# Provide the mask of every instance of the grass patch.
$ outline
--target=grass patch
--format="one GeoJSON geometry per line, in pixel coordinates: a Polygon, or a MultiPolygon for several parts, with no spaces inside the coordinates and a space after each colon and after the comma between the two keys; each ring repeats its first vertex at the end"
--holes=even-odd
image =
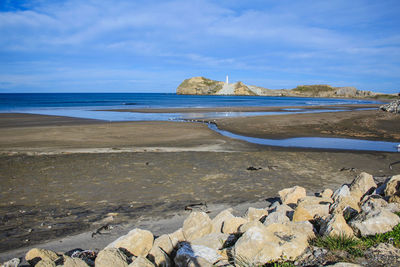
{"type": "Polygon", "coordinates": [[[342,234],[340,235],[318,237],[311,241],[311,244],[315,246],[322,247],[326,248],[330,250],[344,250],[346,251],[359,245],[359,240],[355,239],[357,238],[347,236],[347,235],[342,234]]]}
{"type": "Polygon", "coordinates": [[[381,234],[377,234],[373,236],[362,237],[360,240],[367,248],[376,245],[380,243],[387,242],[392,243],[396,248],[400,248],[400,224],[398,224],[398,225],[394,227],[392,231],[385,233],[381,234]]]}
{"type": "MultiPolygon", "coordinates": [[[[362,237],[359,239],[352,237],[344,236],[346,235],[332,236],[318,237],[312,240],[310,240],[310,244],[319,247],[323,247],[329,250],[341,250],[346,251],[350,254],[354,256],[363,256],[365,250],[380,243],[385,243],[387,242],[393,244],[396,248],[400,248],[400,224],[398,224],[390,231],[382,234],[378,234],[371,236],[362,237]]],[[[394,213],[400,217],[400,212],[394,213]]]]}

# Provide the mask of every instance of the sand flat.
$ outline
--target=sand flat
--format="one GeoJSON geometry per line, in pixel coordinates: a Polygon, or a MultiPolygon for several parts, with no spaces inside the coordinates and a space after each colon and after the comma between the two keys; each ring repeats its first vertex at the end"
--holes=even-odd
{"type": "MultiPolygon", "coordinates": [[[[199,123],[165,122],[132,122],[114,123],[49,116],[14,114],[10,120],[10,114],[0,114],[0,218],[0,251],[9,251],[19,247],[27,247],[54,239],[93,230],[112,212],[117,214],[112,223],[118,225],[125,223],[134,224],[146,218],[161,218],[183,210],[186,204],[205,202],[212,204],[240,204],[252,202],[263,202],[266,198],[275,196],[278,190],[293,185],[302,185],[311,193],[327,187],[334,188],[340,184],[351,181],[359,172],[366,171],[374,175],[383,177],[400,173],[400,163],[390,169],[389,164],[399,160],[399,153],[359,152],[281,148],[255,145],[223,137],[199,123]],[[256,171],[246,170],[251,166],[262,169],[256,171]]],[[[312,114],[308,116],[291,115],[285,120],[282,116],[221,119],[216,123],[234,131],[241,131],[248,135],[257,134],[266,135],[264,127],[271,130],[286,121],[280,129],[285,132],[288,126],[293,133],[302,134],[309,128],[301,125],[319,125],[317,121],[322,119],[351,130],[353,124],[343,124],[341,118],[353,120],[354,116],[386,121],[389,128],[385,128],[388,132],[397,130],[398,115],[367,111],[312,114]]],[[[363,129],[374,129],[365,127],[352,130],[361,133],[363,129]]]]}

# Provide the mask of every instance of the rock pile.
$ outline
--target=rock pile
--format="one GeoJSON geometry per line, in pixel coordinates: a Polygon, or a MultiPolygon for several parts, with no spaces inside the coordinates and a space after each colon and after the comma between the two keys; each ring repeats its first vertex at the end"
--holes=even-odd
{"type": "Polygon", "coordinates": [[[400,100],[396,100],[386,104],[380,106],[380,110],[381,110],[393,113],[400,113],[400,100]]]}
{"type": "MultiPolygon", "coordinates": [[[[326,253],[325,249],[310,246],[309,241],[317,236],[338,236],[359,237],[384,233],[391,230],[400,222],[400,218],[394,213],[400,211],[400,175],[388,178],[385,182],[376,184],[372,175],[362,172],[352,183],[343,185],[334,192],[328,188],[313,196],[307,195],[304,188],[297,186],[279,191],[280,200],[263,209],[249,208],[244,217],[233,216],[232,209],[224,210],[212,219],[204,212],[193,211],[184,222],[182,228],[172,233],[162,235],[156,238],[147,230],[135,229],[114,241],[92,258],[86,257],[78,257],[37,248],[28,251],[24,259],[33,266],[41,267],[48,266],[60,266],[81,267],[92,266],[141,267],[160,266],[164,267],[175,266],[181,267],[188,266],[198,267],[225,266],[253,266],[279,261],[292,261],[299,265],[304,265],[326,253]]],[[[1,266],[18,266],[19,260],[14,258],[14,262],[5,263],[1,266]]],[[[331,266],[360,266],[338,263],[331,266]]],[[[380,250],[379,246],[371,252],[380,250]]],[[[320,261],[318,265],[327,264],[320,261]]]]}

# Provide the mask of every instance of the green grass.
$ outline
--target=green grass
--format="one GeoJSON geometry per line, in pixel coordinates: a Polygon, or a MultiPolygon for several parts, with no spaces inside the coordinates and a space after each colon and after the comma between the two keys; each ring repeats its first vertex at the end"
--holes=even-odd
{"type": "MultiPolygon", "coordinates": [[[[323,247],[329,250],[341,250],[346,251],[350,254],[354,256],[363,256],[365,250],[380,243],[388,242],[392,243],[395,247],[400,248],[400,223],[393,228],[393,230],[382,234],[378,234],[371,236],[362,237],[359,239],[352,237],[344,236],[346,235],[332,236],[317,237],[311,241],[310,239],[310,244],[319,247],[323,247]]],[[[400,212],[396,213],[400,218],[400,212]]]]}
{"type": "Polygon", "coordinates": [[[315,246],[322,247],[326,248],[330,250],[346,250],[346,251],[359,245],[359,240],[353,237],[350,237],[346,235],[333,235],[335,236],[330,236],[318,237],[310,242],[315,246]]]}

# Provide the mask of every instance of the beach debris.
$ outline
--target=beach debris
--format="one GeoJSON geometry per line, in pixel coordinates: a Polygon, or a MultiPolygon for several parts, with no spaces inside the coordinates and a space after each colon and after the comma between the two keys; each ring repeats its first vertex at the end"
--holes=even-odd
{"type": "Polygon", "coordinates": [[[74,250],[67,252],[66,255],[71,257],[72,258],[78,258],[82,260],[91,266],[94,266],[95,261],[97,254],[97,252],[93,250],[86,250],[78,249],[74,249],[74,250]]]}
{"type": "Polygon", "coordinates": [[[245,170],[254,171],[260,170],[263,168],[261,167],[256,167],[250,166],[245,170]]]}
{"type": "Polygon", "coordinates": [[[397,161],[389,164],[389,168],[392,170],[393,169],[393,165],[399,164],[400,162],[400,161],[397,161]]]}
{"type": "Polygon", "coordinates": [[[113,229],[115,227],[111,226],[113,225],[107,224],[105,225],[104,225],[99,228],[94,232],[91,235],[92,239],[93,238],[97,235],[107,234],[107,233],[103,231],[109,231],[113,229]]]}
{"type": "Polygon", "coordinates": [[[350,167],[351,168],[344,167],[342,168],[338,171],[342,171],[340,172],[345,171],[355,172],[356,170],[356,168],[350,167]]]}
{"type": "Polygon", "coordinates": [[[205,203],[207,202],[201,203],[203,202],[199,203],[189,204],[184,207],[184,210],[189,211],[195,211],[195,210],[204,212],[209,213],[207,204],[205,203]]]}

